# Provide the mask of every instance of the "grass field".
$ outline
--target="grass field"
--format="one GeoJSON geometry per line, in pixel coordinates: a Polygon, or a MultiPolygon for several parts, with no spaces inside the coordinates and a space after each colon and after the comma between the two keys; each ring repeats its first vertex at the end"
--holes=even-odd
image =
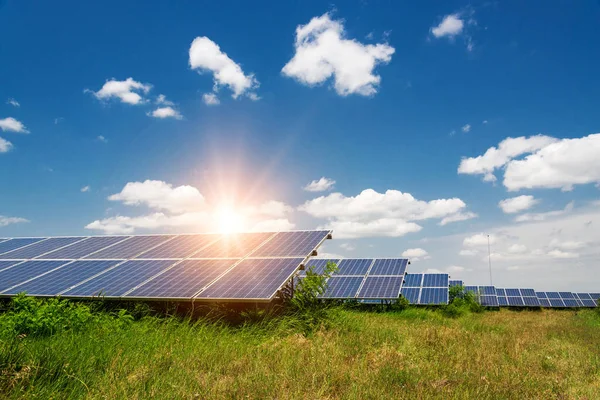
{"type": "Polygon", "coordinates": [[[506,399],[600,399],[600,318],[595,311],[493,311],[450,318],[431,310],[409,308],[403,311],[379,313],[344,309],[330,309],[323,326],[305,335],[300,321],[293,317],[278,318],[232,327],[223,324],[148,317],[135,321],[121,317],[105,317],[95,320],[82,319],[78,328],[51,335],[22,335],[13,340],[5,328],[0,344],[0,398],[177,399],[273,398],[282,399],[413,399],[417,398],[506,399]]]}

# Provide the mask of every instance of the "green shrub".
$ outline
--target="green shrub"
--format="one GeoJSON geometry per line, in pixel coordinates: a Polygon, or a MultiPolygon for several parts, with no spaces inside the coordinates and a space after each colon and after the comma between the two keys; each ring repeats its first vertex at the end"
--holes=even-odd
{"type": "Polygon", "coordinates": [[[321,295],[327,290],[327,279],[330,278],[333,273],[337,271],[337,265],[332,262],[328,262],[321,274],[315,272],[315,266],[310,266],[306,271],[306,275],[301,279],[299,279],[292,298],[290,302],[293,308],[299,311],[312,310],[323,305],[319,297],[321,295]]]}
{"type": "Polygon", "coordinates": [[[463,286],[453,286],[449,288],[449,304],[445,306],[441,309],[443,315],[453,318],[459,317],[468,313],[478,313],[483,311],[485,309],[479,303],[476,294],[470,291],[465,291],[463,286]]]}

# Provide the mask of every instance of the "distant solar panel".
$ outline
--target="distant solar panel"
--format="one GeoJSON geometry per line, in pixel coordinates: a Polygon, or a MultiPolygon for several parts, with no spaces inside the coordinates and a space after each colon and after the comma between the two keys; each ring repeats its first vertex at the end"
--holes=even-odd
{"type": "Polygon", "coordinates": [[[325,292],[322,297],[324,298],[337,299],[349,299],[354,298],[358,291],[363,280],[363,277],[349,276],[351,277],[343,276],[336,277],[331,277],[327,282],[328,286],[325,292]]]}
{"type": "Polygon", "coordinates": [[[423,287],[421,290],[421,296],[418,304],[428,304],[432,305],[441,304],[448,304],[448,292],[447,288],[435,288],[423,287]]]}
{"type": "Polygon", "coordinates": [[[402,295],[408,299],[412,304],[428,305],[447,304],[449,297],[449,280],[448,274],[405,274],[404,283],[401,291],[402,295]],[[419,288],[418,300],[415,303],[415,293],[409,288],[419,288]],[[412,296],[413,302],[408,296],[412,296]]]}
{"type": "Polygon", "coordinates": [[[521,297],[521,294],[519,289],[505,289],[506,295],[508,297],[521,297]]]}
{"type": "Polygon", "coordinates": [[[320,245],[330,233],[330,231],[306,231],[304,232],[279,232],[270,240],[256,250],[251,257],[304,257],[317,249],[320,245]]]}
{"type": "Polygon", "coordinates": [[[497,296],[498,304],[501,307],[510,305],[508,303],[508,300],[506,296],[497,296]]]}
{"type": "Polygon", "coordinates": [[[566,307],[578,307],[580,306],[577,300],[575,299],[563,299],[563,301],[566,307]]]}
{"type": "Polygon", "coordinates": [[[450,279],[449,284],[450,287],[455,286],[464,286],[462,280],[451,280],[450,279]]]}
{"type": "Polygon", "coordinates": [[[537,297],[534,289],[520,289],[521,295],[523,297],[537,297]]]}
{"type": "Polygon", "coordinates": [[[449,287],[449,274],[424,274],[423,278],[423,282],[422,287],[449,287]]]}
{"type": "Polygon", "coordinates": [[[410,304],[419,304],[420,291],[421,291],[420,287],[416,288],[412,288],[403,287],[401,291],[403,297],[404,297],[408,300],[410,304]]]}
{"type": "Polygon", "coordinates": [[[546,292],[536,292],[536,297],[537,295],[538,299],[546,299],[548,298],[546,292]]]}
{"type": "Polygon", "coordinates": [[[590,296],[593,300],[598,301],[600,298],[600,293],[590,293],[590,296]]]}
{"type": "Polygon", "coordinates": [[[393,276],[400,276],[405,274],[407,266],[408,260],[406,259],[375,259],[370,271],[369,272],[370,276],[380,275],[393,276]]]}
{"type": "Polygon", "coordinates": [[[51,238],[31,244],[25,247],[13,250],[0,255],[0,258],[5,259],[27,259],[34,258],[49,252],[76,242],[83,240],[85,238],[79,237],[58,237],[56,238],[51,238]]]}
{"type": "Polygon", "coordinates": [[[479,295],[479,288],[478,286],[474,286],[470,285],[468,286],[464,286],[464,291],[467,292],[471,292],[477,295],[479,295]]]}
{"type": "Polygon", "coordinates": [[[548,299],[560,299],[561,297],[559,293],[557,292],[545,292],[548,299]]]}
{"type": "Polygon", "coordinates": [[[305,270],[300,271],[299,275],[303,276],[306,275],[306,269],[307,271],[310,267],[314,267],[313,273],[314,272],[318,274],[322,274],[328,262],[332,262],[337,265],[339,265],[340,260],[338,259],[321,259],[311,258],[306,264],[305,270]]]}
{"type": "Polygon", "coordinates": [[[506,297],[506,293],[505,289],[501,288],[496,288],[496,294],[497,296],[501,296],[506,297]]]}
{"type": "Polygon", "coordinates": [[[540,304],[540,306],[545,307],[551,307],[550,301],[546,298],[538,298],[538,300],[540,304]]]}
{"type": "Polygon", "coordinates": [[[499,306],[499,300],[497,296],[495,295],[484,295],[480,297],[480,303],[482,306],[497,307],[499,306]]]}
{"type": "Polygon", "coordinates": [[[374,261],[373,259],[342,259],[338,265],[338,271],[333,275],[342,275],[346,276],[355,275],[359,275],[363,276],[366,275],[370,267],[374,261]]]}
{"type": "Polygon", "coordinates": [[[423,279],[423,274],[415,274],[407,273],[404,278],[404,282],[403,287],[421,287],[422,285],[421,286],[423,279]]]}
{"type": "Polygon", "coordinates": [[[103,236],[99,237],[91,237],[75,243],[63,248],[52,251],[43,255],[43,259],[78,259],[96,252],[100,250],[129,238],[129,236],[103,236]]]}
{"type": "Polygon", "coordinates": [[[519,296],[518,297],[514,296],[507,296],[508,304],[510,306],[524,306],[523,298],[519,296]]]}
{"type": "Polygon", "coordinates": [[[575,299],[575,297],[573,293],[571,292],[559,292],[560,297],[564,300],[565,299],[575,299]]]}
{"type": "Polygon", "coordinates": [[[523,296],[522,298],[525,306],[537,307],[541,306],[540,305],[539,299],[535,296],[523,296]]]}
{"type": "Polygon", "coordinates": [[[369,298],[386,299],[395,299],[399,297],[403,278],[400,276],[392,277],[394,276],[368,276],[365,280],[357,296],[359,298],[365,299],[369,298]]]}
{"type": "Polygon", "coordinates": [[[550,304],[551,307],[556,308],[564,308],[565,306],[562,299],[558,298],[549,298],[548,300],[550,304]]]}
{"type": "Polygon", "coordinates": [[[44,240],[44,238],[17,238],[11,239],[0,243],[0,254],[4,254],[7,252],[27,246],[40,241],[44,240]]]}

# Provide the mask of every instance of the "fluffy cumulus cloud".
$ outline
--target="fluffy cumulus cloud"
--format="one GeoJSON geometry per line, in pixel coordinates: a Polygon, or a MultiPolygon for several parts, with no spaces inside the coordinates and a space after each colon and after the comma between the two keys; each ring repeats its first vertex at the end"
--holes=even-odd
{"type": "Polygon", "coordinates": [[[321,84],[333,77],[335,90],[339,95],[344,96],[355,94],[366,96],[371,96],[375,94],[382,78],[373,71],[379,64],[387,64],[396,50],[387,43],[369,44],[363,44],[356,40],[346,38],[346,34],[342,20],[333,20],[328,12],[319,17],[314,17],[305,25],[301,25],[296,28],[295,53],[293,57],[282,69],[283,75],[293,78],[303,84],[310,86],[321,84]]]}
{"type": "Polygon", "coordinates": [[[225,206],[219,202],[211,203],[203,196],[197,188],[188,185],[174,186],[166,182],[154,180],[147,180],[143,182],[128,182],[121,191],[108,197],[110,201],[119,202],[125,205],[149,209],[150,213],[134,216],[118,215],[93,221],[86,226],[87,229],[102,231],[107,234],[127,234],[142,230],[162,230],[166,229],[200,231],[221,231],[225,232],[242,231],[273,231],[294,229],[295,225],[289,219],[293,208],[282,202],[271,200],[255,206],[235,207],[225,206]]]}
{"type": "Polygon", "coordinates": [[[337,238],[348,238],[386,236],[397,237],[412,232],[417,232],[423,228],[413,221],[432,219],[441,219],[461,213],[467,205],[460,199],[456,198],[425,201],[415,199],[411,194],[393,190],[389,190],[384,193],[379,193],[372,189],[367,189],[355,196],[347,197],[340,193],[334,193],[307,201],[299,209],[316,218],[326,220],[322,227],[335,230],[337,238]]]}
{"type": "Polygon", "coordinates": [[[444,16],[442,20],[438,25],[431,28],[430,30],[433,36],[437,38],[446,37],[454,37],[462,33],[465,24],[458,13],[444,16]]]}
{"type": "Polygon", "coordinates": [[[11,117],[6,117],[8,118],[0,119],[0,130],[7,132],[26,133],[30,133],[29,132],[23,123],[11,117]]]}
{"type": "Polygon", "coordinates": [[[519,196],[502,200],[498,204],[504,213],[511,214],[520,212],[528,209],[532,207],[540,201],[536,199],[531,195],[523,195],[519,196]]]}
{"type": "Polygon", "coordinates": [[[0,227],[8,226],[8,225],[20,223],[26,223],[30,221],[26,219],[18,217],[9,217],[1,215],[0,216],[0,227]]]}
{"type": "Polygon", "coordinates": [[[12,143],[0,137],[0,153],[6,153],[10,151],[13,147],[12,143]]]}
{"type": "Polygon", "coordinates": [[[421,259],[429,259],[430,257],[427,251],[421,248],[412,248],[406,250],[402,252],[401,256],[407,258],[408,258],[412,261],[417,261],[421,259]]]}
{"type": "Polygon", "coordinates": [[[141,95],[146,95],[151,90],[152,85],[139,82],[130,77],[123,81],[119,81],[114,78],[107,80],[100,90],[96,92],[89,89],[85,89],[84,92],[93,94],[97,99],[102,100],[119,99],[121,102],[129,104],[136,105],[146,102],[146,99],[141,95]]]}
{"type": "Polygon", "coordinates": [[[492,234],[486,235],[488,234],[479,233],[474,235],[467,237],[463,240],[463,246],[468,247],[480,247],[488,245],[488,239],[490,245],[496,243],[498,239],[497,235],[492,234]]]}
{"type": "Polygon", "coordinates": [[[220,101],[215,93],[204,93],[202,97],[203,102],[207,105],[219,105],[220,103],[220,101]]]}
{"type": "Polygon", "coordinates": [[[164,107],[160,107],[147,114],[147,115],[155,118],[164,119],[168,118],[181,119],[183,118],[179,111],[170,106],[166,106],[164,107]]]}
{"type": "Polygon", "coordinates": [[[548,136],[540,135],[526,137],[508,138],[504,140],[496,147],[489,148],[483,155],[475,157],[463,158],[460,163],[458,170],[459,174],[483,175],[484,181],[497,181],[493,171],[499,168],[503,167],[514,158],[524,154],[536,151],[556,141],[556,139],[548,136]]]}
{"type": "Polygon", "coordinates": [[[312,181],[303,188],[305,191],[314,192],[320,192],[332,189],[336,182],[337,181],[324,177],[322,177],[318,180],[314,180],[312,181]]]}
{"type": "MultiPolygon", "coordinates": [[[[198,37],[193,40],[189,50],[189,64],[191,68],[197,70],[201,73],[206,72],[212,73],[214,84],[214,91],[216,92],[222,87],[226,87],[232,91],[232,97],[237,98],[243,95],[247,96],[253,100],[259,99],[254,91],[258,88],[259,84],[253,74],[245,74],[240,65],[234,61],[213,41],[207,37],[198,37]]],[[[204,97],[205,104],[208,98],[204,97]]],[[[212,104],[216,104],[213,99],[212,104]]]]}

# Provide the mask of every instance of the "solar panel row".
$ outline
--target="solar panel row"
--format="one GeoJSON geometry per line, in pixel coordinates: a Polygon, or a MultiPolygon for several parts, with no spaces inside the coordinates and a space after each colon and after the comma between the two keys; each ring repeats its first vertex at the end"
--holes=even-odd
{"type": "Polygon", "coordinates": [[[412,304],[428,305],[447,304],[449,299],[449,274],[415,274],[409,273],[405,275],[404,284],[402,288],[402,295],[412,304]]]}

